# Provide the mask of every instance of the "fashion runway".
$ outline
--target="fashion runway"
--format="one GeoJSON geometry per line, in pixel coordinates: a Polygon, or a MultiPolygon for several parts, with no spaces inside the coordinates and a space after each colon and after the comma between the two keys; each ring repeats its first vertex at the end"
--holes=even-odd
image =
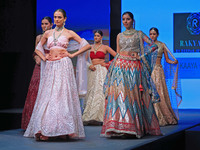
{"type": "MultiPolygon", "coordinates": [[[[173,125],[160,128],[164,136],[145,136],[140,139],[117,139],[109,138],[111,139],[100,137],[101,126],[85,126],[86,139],[80,140],[73,140],[59,141],[39,142],[32,138],[27,138],[23,137],[24,130],[19,129],[5,130],[0,132],[0,150],[77,150],[82,149],[93,150],[91,149],[99,150],[116,149],[114,150],[131,149],[158,149],[162,148],[162,150],[166,149],[170,147],[172,149],[178,146],[179,148],[184,147],[185,141],[185,131],[196,126],[200,125],[200,110],[192,110],[182,109],[184,110],[179,110],[180,118],[178,125],[173,125]],[[182,145],[178,144],[182,143],[182,145]]],[[[0,114],[4,113],[7,111],[1,111],[0,114]]]]}

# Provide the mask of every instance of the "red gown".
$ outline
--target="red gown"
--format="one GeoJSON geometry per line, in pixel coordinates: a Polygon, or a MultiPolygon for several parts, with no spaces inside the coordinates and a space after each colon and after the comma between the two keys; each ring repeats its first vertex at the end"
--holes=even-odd
{"type": "Polygon", "coordinates": [[[35,65],[32,76],[29,86],[27,95],[24,107],[22,114],[21,128],[25,130],[26,130],[27,127],[32,114],[32,113],[35,103],[37,96],[39,86],[40,78],[40,66],[36,64],[35,65]]]}

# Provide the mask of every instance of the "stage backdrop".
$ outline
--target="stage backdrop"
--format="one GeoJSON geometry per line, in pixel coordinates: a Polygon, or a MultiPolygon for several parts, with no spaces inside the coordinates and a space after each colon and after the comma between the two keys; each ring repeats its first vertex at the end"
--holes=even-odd
{"type": "Polygon", "coordinates": [[[102,30],[104,34],[104,38],[103,39],[106,44],[109,39],[109,35],[110,13],[109,15],[110,1],[108,0],[103,0],[99,1],[95,0],[89,0],[85,1],[79,0],[72,1],[60,0],[48,0],[40,0],[38,1],[37,2],[37,34],[41,34],[41,19],[45,16],[49,16],[53,19],[53,14],[55,10],[61,8],[65,10],[67,15],[67,19],[65,27],[74,31],[87,40],[93,40],[93,31],[97,29],[101,29],[102,30]]]}
{"type": "MultiPolygon", "coordinates": [[[[80,37],[84,38],[91,44],[93,44],[94,31],[98,29],[102,30],[104,34],[103,39],[103,44],[108,45],[109,45],[109,36],[110,14],[110,1],[108,0],[96,1],[98,0],[89,0],[85,1],[79,0],[74,1],[58,0],[56,2],[56,4],[54,0],[39,0],[41,1],[37,1],[37,24],[36,31],[37,29],[37,34],[41,34],[42,33],[41,26],[41,19],[45,16],[49,16],[53,19],[53,14],[55,10],[61,8],[65,10],[67,15],[67,19],[65,25],[67,29],[75,31],[80,37]]],[[[72,60],[74,67],[76,67],[76,63],[77,57],[76,57],[72,59],[72,60]]],[[[109,55],[106,55],[106,61],[110,60],[109,59],[109,55]]],[[[53,29],[55,26],[54,24],[53,29]]]]}
{"type": "MultiPolygon", "coordinates": [[[[134,15],[136,22],[136,29],[144,31],[148,36],[150,27],[158,27],[160,34],[158,39],[166,44],[174,55],[178,60],[180,64],[180,74],[182,87],[182,91],[183,101],[179,108],[196,109],[200,109],[200,103],[199,99],[200,95],[199,89],[200,81],[200,37],[199,31],[200,27],[200,18],[199,14],[200,10],[199,4],[199,0],[190,0],[192,1],[184,0],[175,0],[164,1],[156,0],[152,1],[144,0],[142,1],[122,0],[122,13],[126,11],[131,11],[134,15]]],[[[121,30],[124,30],[123,25],[121,30]]]]}

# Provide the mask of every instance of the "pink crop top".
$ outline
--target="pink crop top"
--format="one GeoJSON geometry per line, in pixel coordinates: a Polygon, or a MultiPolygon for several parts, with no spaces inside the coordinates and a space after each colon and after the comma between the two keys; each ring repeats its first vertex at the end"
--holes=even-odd
{"type": "Polygon", "coordinates": [[[69,43],[69,39],[65,36],[62,36],[62,35],[57,39],[58,40],[54,42],[53,36],[50,36],[47,41],[47,46],[51,51],[52,48],[56,48],[67,49],[67,47],[69,43]]]}

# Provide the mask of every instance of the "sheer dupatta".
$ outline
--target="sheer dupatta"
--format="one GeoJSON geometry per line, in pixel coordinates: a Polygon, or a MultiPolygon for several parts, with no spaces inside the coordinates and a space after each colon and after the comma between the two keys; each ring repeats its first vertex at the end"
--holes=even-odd
{"type": "MultiPolygon", "coordinates": [[[[47,47],[47,44],[46,44],[42,46],[42,45],[40,41],[36,47],[37,51],[38,49],[45,57],[45,53],[44,48],[47,47]]],[[[40,70],[40,81],[42,81],[43,73],[45,66],[46,63],[44,63],[46,62],[41,59],[40,70]]]]}
{"type": "Polygon", "coordinates": [[[111,76],[112,72],[113,74],[113,69],[116,62],[119,56],[119,54],[118,52],[111,62],[108,68],[108,70],[104,83],[103,88],[103,92],[105,96],[106,100],[108,96],[108,90],[109,88],[108,87],[110,86],[111,76]]]}
{"type": "MultiPolygon", "coordinates": [[[[77,56],[76,71],[76,80],[79,97],[80,95],[81,97],[86,95],[87,93],[87,68],[86,53],[88,52],[85,52],[77,56]]],[[[88,44],[89,44],[86,40],[82,38],[81,42],[79,43],[75,41],[70,41],[67,50],[68,51],[80,50],[80,49],[88,44]]]]}
{"type": "MultiPolygon", "coordinates": [[[[79,55],[78,55],[77,59],[76,68],[76,80],[79,97],[80,96],[86,95],[87,91],[87,69],[86,60],[85,58],[86,52],[83,53],[79,55]]],[[[72,51],[79,50],[83,47],[87,45],[89,43],[84,39],[82,38],[81,42],[79,43],[73,40],[70,41],[68,47],[67,46],[67,51],[72,51]]],[[[41,46],[41,42],[39,42],[36,48],[38,50],[45,56],[44,49],[42,45],[41,46]]],[[[44,68],[41,69],[41,70],[42,71],[44,68]]]]}
{"type": "MultiPolygon", "coordinates": [[[[171,103],[172,108],[174,111],[178,119],[178,106],[181,104],[182,98],[181,84],[180,79],[178,68],[179,68],[179,64],[171,64],[167,63],[165,59],[164,60],[164,71],[166,82],[171,103]]],[[[170,51],[164,43],[164,49],[167,51],[169,59],[175,61],[176,59],[170,51]]]]}
{"type": "Polygon", "coordinates": [[[140,30],[138,33],[138,36],[140,40],[140,55],[141,61],[143,65],[143,69],[142,71],[144,76],[146,76],[147,80],[147,84],[150,91],[149,92],[152,98],[152,102],[155,103],[159,102],[160,100],[159,94],[158,93],[156,89],[156,87],[151,77],[151,74],[155,65],[155,61],[154,58],[157,57],[157,53],[156,48],[157,50],[157,45],[149,38],[142,32],[140,30]]]}

